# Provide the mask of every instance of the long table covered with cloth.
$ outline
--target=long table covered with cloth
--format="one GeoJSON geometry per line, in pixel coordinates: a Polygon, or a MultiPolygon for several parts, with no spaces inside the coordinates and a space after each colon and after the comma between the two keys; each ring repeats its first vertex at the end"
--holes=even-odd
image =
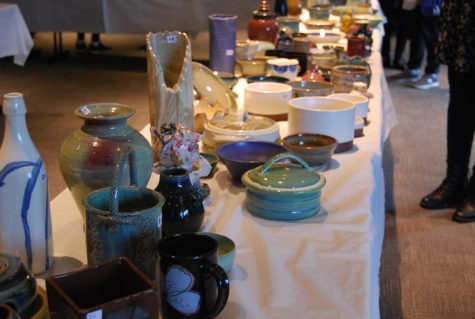
{"type": "MultiPolygon", "coordinates": [[[[368,59],[372,72],[372,78],[369,90],[374,96],[370,101],[369,125],[364,128],[364,136],[356,139],[352,150],[334,155],[329,167],[322,172],[328,182],[322,191],[321,201],[323,210],[319,216],[296,222],[286,222],[266,220],[251,215],[245,208],[245,188],[231,181],[231,176],[223,164],[218,164],[218,170],[212,179],[204,180],[211,188],[211,195],[206,201],[203,231],[221,233],[233,239],[238,249],[235,263],[229,274],[231,290],[228,303],[218,318],[271,318],[275,319],[302,318],[379,318],[379,270],[384,230],[384,180],[382,164],[383,146],[391,129],[397,121],[381,63],[381,55],[376,49],[368,59]]],[[[57,258],[56,269],[64,266],[73,259],[86,263],[86,250],[82,219],[69,191],[66,189],[51,201],[55,251],[57,258]]],[[[241,97],[245,80],[241,81],[234,89],[241,97]]],[[[282,137],[287,135],[287,122],[280,122],[282,137]]],[[[381,37],[376,30],[374,47],[379,48],[381,37]]],[[[158,183],[158,176],[153,175],[149,185],[154,188],[158,183]]],[[[149,138],[149,129],[147,125],[141,132],[149,138]]]]}

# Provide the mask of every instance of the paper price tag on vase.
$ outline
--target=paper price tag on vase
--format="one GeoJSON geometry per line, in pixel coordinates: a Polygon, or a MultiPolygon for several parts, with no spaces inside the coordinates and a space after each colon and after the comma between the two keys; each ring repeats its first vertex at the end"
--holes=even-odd
{"type": "Polygon", "coordinates": [[[168,35],[166,39],[167,39],[167,43],[172,44],[177,42],[177,37],[174,35],[168,35]]]}
{"type": "Polygon", "coordinates": [[[102,319],[102,309],[95,311],[87,314],[86,319],[102,319]]]}

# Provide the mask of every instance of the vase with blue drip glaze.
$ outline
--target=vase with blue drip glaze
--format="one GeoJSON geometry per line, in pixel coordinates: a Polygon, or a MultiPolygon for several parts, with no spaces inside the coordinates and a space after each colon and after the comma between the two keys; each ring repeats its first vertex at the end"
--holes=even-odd
{"type": "Polygon", "coordinates": [[[0,251],[19,256],[24,265],[35,274],[40,274],[48,270],[52,263],[53,249],[47,176],[44,162],[32,141],[27,128],[25,119],[26,109],[22,93],[9,93],[3,96],[3,114],[5,118],[5,131],[3,141],[0,150],[0,251]]]}

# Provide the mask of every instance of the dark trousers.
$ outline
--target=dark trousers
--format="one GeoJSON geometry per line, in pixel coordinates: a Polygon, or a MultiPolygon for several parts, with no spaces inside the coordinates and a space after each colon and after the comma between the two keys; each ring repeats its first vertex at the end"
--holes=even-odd
{"type": "Polygon", "coordinates": [[[468,169],[473,141],[475,132],[475,72],[469,73],[462,73],[454,71],[449,65],[448,77],[450,88],[450,98],[448,108],[447,137],[447,163],[448,167],[455,166],[461,166],[465,169],[468,169]]]}
{"type": "Polygon", "coordinates": [[[438,73],[440,65],[437,55],[436,50],[437,49],[440,32],[438,17],[429,17],[423,16],[420,10],[420,7],[416,7],[414,10],[406,11],[409,26],[407,30],[409,34],[410,44],[410,57],[408,65],[408,69],[420,69],[423,59],[425,50],[427,53],[427,63],[425,69],[425,74],[438,73]]]}
{"type": "MultiPolygon", "coordinates": [[[[401,0],[380,0],[380,4],[384,14],[387,18],[387,22],[384,26],[384,30],[385,34],[383,38],[381,52],[384,61],[388,63],[390,62],[391,47],[390,42],[391,37],[393,33],[397,32],[398,29],[402,27],[399,23],[401,19],[401,0]]],[[[399,59],[395,59],[398,63],[402,55],[399,55],[399,59]]]]}

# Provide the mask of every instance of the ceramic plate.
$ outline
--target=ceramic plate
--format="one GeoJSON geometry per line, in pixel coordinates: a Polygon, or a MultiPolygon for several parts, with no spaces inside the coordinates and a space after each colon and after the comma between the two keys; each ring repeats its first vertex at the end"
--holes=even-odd
{"type": "Polygon", "coordinates": [[[367,21],[369,25],[375,27],[381,23],[386,23],[386,18],[383,16],[371,14],[355,14],[354,16],[353,14],[353,19],[355,22],[362,21],[367,21]]]}
{"type": "Polygon", "coordinates": [[[315,29],[331,29],[335,26],[335,22],[334,21],[326,20],[316,20],[310,19],[303,22],[308,28],[315,29]]]}
{"type": "Polygon", "coordinates": [[[202,97],[206,97],[211,105],[218,103],[225,109],[235,112],[237,111],[237,103],[233,93],[225,83],[207,67],[197,62],[192,62],[193,76],[193,84],[194,88],[202,97]]]}

